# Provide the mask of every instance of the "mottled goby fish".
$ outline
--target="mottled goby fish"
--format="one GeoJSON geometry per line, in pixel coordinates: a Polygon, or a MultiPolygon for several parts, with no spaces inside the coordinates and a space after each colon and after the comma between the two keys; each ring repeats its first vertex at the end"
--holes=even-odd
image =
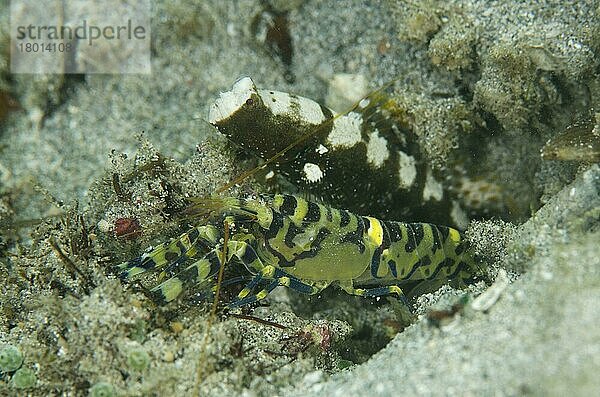
{"type": "Polygon", "coordinates": [[[248,76],[236,81],[231,91],[223,92],[210,108],[209,122],[231,141],[264,159],[269,159],[306,134],[310,137],[284,154],[277,164],[277,169],[292,182],[314,194],[326,198],[330,204],[361,213],[367,213],[386,218],[454,224],[451,214],[456,205],[441,181],[421,159],[413,133],[396,125],[390,114],[393,104],[386,95],[378,91],[360,101],[349,111],[340,115],[310,99],[278,91],[258,89],[248,76]]]}

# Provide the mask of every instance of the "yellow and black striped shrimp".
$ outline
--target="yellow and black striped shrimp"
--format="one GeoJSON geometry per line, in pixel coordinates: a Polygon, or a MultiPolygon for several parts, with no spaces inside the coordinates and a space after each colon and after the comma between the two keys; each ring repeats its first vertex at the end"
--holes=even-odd
{"type": "Polygon", "coordinates": [[[424,223],[408,223],[384,221],[315,203],[289,194],[242,199],[234,198],[196,200],[196,206],[213,211],[215,225],[199,226],[139,257],[119,266],[122,278],[129,278],[150,270],[165,269],[168,279],[151,290],[157,301],[164,303],[174,300],[183,291],[197,284],[209,285],[221,266],[224,230],[222,222],[227,222],[232,231],[227,241],[225,262],[238,261],[254,276],[239,294],[237,300],[227,304],[231,308],[240,307],[265,298],[276,286],[286,286],[301,293],[314,294],[333,284],[350,294],[368,297],[395,295],[403,299],[402,286],[409,283],[428,281],[442,283],[450,281],[460,285],[476,276],[476,265],[472,253],[458,231],[452,228],[424,223]]]}

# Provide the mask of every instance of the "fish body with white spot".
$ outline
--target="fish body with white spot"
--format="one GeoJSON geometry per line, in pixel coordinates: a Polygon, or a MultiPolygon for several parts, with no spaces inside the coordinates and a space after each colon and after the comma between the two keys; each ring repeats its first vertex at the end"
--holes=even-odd
{"type": "Polygon", "coordinates": [[[232,142],[265,160],[278,156],[277,170],[297,186],[326,199],[331,204],[358,212],[367,212],[391,218],[453,224],[449,216],[453,203],[452,195],[421,158],[420,149],[412,132],[397,127],[387,111],[382,110],[389,98],[381,93],[363,98],[348,112],[339,114],[316,102],[303,97],[278,91],[259,89],[248,76],[236,81],[231,90],[220,94],[209,110],[209,122],[232,142]]]}

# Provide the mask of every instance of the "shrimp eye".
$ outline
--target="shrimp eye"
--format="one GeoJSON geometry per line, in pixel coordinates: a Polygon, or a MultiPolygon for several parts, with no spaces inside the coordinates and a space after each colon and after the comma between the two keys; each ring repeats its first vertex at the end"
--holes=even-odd
{"type": "Polygon", "coordinates": [[[248,98],[245,103],[247,103],[245,104],[249,106],[253,105],[254,101],[252,98],[248,98]]]}

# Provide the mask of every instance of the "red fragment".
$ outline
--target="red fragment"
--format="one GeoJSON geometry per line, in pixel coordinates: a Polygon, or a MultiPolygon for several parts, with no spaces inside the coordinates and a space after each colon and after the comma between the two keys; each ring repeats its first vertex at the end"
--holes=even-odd
{"type": "Polygon", "coordinates": [[[317,330],[321,337],[320,344],[320,346],[323,351],[327,351],[330,349],[331,345],[331,338],[332,336],[330,328],[327,325],[323,324],[317,326],[317,330]]]}
{"type": "Polygon", "coordinates": [[[142,231],[140,224],[138,220],[134,218],[119,218],[115,220],[115,226],[114,230],[117,237],[122,237],[126,239],[134,239],[140,236],[142,231]]]}

